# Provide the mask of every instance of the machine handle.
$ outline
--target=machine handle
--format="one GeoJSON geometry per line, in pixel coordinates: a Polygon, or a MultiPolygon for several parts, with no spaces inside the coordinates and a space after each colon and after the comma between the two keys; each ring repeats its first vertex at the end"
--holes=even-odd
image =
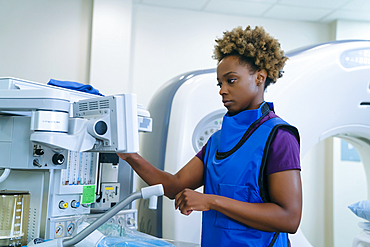
{"type": "Polygon", "coordinates": [[[156,210],[157,208],[157,206],[158,196],[162,196],[164,193],[163,185],[161,184],[151,186],[142,188],[141,191],[143,200],[149,198],[149,209],[156,210]]]}
{"type": "Polygon", "coordinates": [[[156,210],[157,208],[157,203],[158,199],[157,198],[159,197],[155,196],[151,196],[149,199],[149,209],[156,210]]]}
{"type": "Polygon", "coordinates": [[[156,184],[158,185],[148,186],[150,187],[145,187],[141,189],[142,198],[145,199],[151,198],[153,196],[160,196],[164,195],[164,191],[163,186],[162,184],[156,184]]]}

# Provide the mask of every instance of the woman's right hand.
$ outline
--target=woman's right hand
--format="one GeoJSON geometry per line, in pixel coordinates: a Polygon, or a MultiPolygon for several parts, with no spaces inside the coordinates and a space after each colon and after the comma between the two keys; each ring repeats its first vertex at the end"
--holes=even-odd
{"type": "Polygon", "coordinates": [[[177,194],[186,188],[195,189],[203,185],[203,178],[204,166],[202,161],[196,156],[187,163],[179,172],[174,175],[157,168],[151,164],[137,153],[116,153],[120,158],[128,163],[141,178],[149,185],[162,184],[164,188],[165,195],[171,199],[175,199],[176,194],[177,194]]]}
{"type": "Polygon", "coordinates": [[[134,154],[137,154],[135,153],[117,153],[117,154],[121,159],[125,161],[134,154]]]}

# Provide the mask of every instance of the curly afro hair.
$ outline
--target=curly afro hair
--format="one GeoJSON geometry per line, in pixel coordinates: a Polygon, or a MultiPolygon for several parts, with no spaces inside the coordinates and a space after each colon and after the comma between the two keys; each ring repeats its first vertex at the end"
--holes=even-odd
{"type": "Polygon", "coordinates": [[[280,43],[266,32],[263,27],[256,27],[253,29],[249,26],[244,30],[240,26],[230,31],[225,31],[223,37],[215,40],[217,44],[215,46],[213,58],[219,62],[227,56],[232,55],[238,56],[241,64],[248,64],[253,73],[264,68],[267,72],[267,78],[265,84],[265,88],[271,83],[275,83],[278,78],[282,77],[282,68],[284,67],[285,63],[288,58],[284,56],[284,52],[281,50],[280,43]]]}

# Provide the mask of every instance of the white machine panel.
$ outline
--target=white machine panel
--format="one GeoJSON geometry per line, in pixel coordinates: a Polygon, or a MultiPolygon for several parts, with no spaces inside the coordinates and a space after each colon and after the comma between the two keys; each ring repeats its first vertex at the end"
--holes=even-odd
{"type": "Polygon", "coordinates": [[[206,116],[201,120],[199,122],[195,128],[193,133],[193,137],[192,141],[195,152],[199,152],[202,148],[207,142],[211,135],[220,129],[221,129],[223,118],[224,114],[225,116],[226,111],[225,109],[221,109],[211,113],[206,116]]]}

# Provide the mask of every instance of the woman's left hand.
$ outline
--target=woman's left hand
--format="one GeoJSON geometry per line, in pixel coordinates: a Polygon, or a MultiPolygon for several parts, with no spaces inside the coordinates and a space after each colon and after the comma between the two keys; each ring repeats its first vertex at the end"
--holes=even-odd
{"type": "Polygon", "coordinates": [[[175,198],[175,209],[179,209],[183,215],[188,215],[194,211],[206,211],[210,210],[212,195],[203,194],[193,190],[189,189],[184,189],[184,190],[177,194],[175,198]]]}

